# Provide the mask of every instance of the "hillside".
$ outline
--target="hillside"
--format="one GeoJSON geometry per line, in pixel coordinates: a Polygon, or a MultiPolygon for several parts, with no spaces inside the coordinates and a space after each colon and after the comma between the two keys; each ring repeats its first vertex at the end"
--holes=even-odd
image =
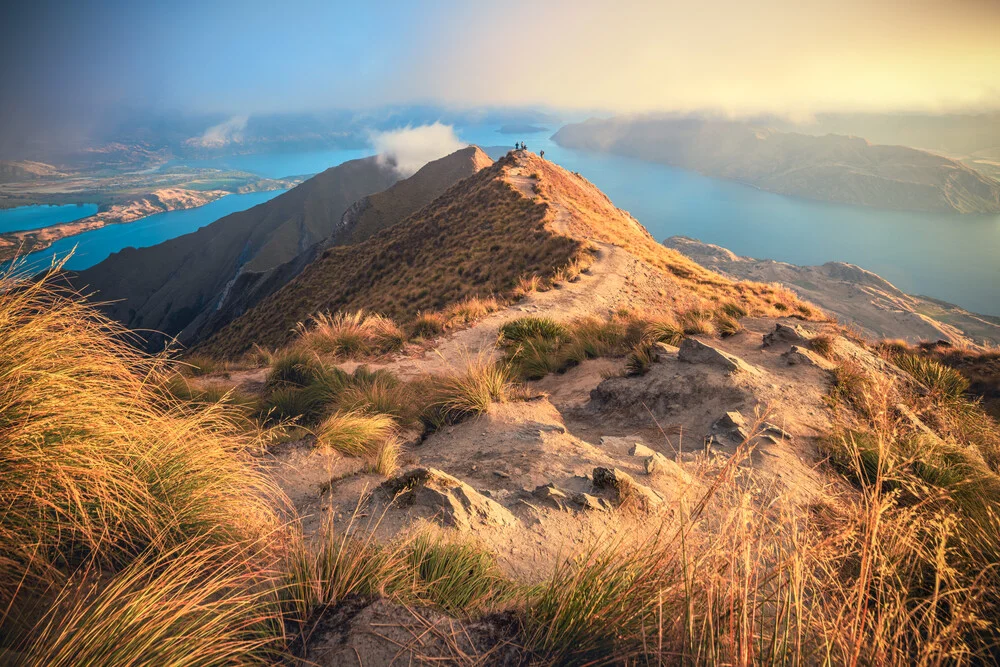
{"type": "Polygon", "coordinates": [[[218,304],[197,327],[190,327],[182,333],[184,342],[195,342],[204,339],[292,280],[326,248],[339,245],[348,245],[360,242],[381,230],[392,226],[432,201],[453,185],[493,162],[477,147],[471,146],[428,163],[411,176],[396,183],[387,189],[358,200],[347,209],[332,234],[302,251],[289,261],[263,271],[244,269],[231,284],[218,304]]]}
{"type": "Polygon", "coordinates": [[[995,318],[975,314],[947,302],[906,294],[878,275],[857,266],[840,262],[830,262],[820,266],[800,266],[772,260],[738,256],[724,248],[683,237],[672,237],[663,242],[666,246],[678,250],[700,264],[735,279],[772,283],[781,283],[809,302],[817,304],[844,324],[860,328],[865,335],[875,338],[897,338],[913,343],[943,339],[958,345],[970,344],[992,346],[1000,345],[1000,322],[995,318]]]}
{"type": "Polygon", "coordinates": [[[586,180],[532,154],[512,153],[457,185],[409,218],[355,246],[328,248],[289,283],[225,327],[197,349],[204,354],[235,357],[254,345],[275,346],[287,342],[295,325],[322,311],[367,309],[398,319],[412,318],[420,312],[438,310],[468,297],[510,293],[519,278],[532,275],[549,276],[575,259],[584,261],[585,249],[608,245],[607,252],[625,251],[656,272],[655,285],[642,284],[643,301],[664,303],[682,311],[725,298],[747,299],[766,312],[772,304],[767,286],[748,287],[726,280],[656,242],[638,222],[614,206],[606,196],[586,180]]]}
{"type": "MultiPolygon", "coordinates": [[[[74,277],[74,284],[92,294],[95,300],[105,303],[104,310],[112,318],[133,329],[145,329],[186,339],[224,299],[229,285],[244,271],[265,271],[291,260],[304,250],[326,238],[336,229],[345,210],[358,199],[386,188],[398,180],[396,173],[372,157],[345,163],[324,172],[266,203],[225,217],[197,231],[154,246],[140,249],[127,248],[74,277]]],[[[149,333],[150,348],[162,347],[164,336],[149,333]]]]}
{"type": "Polygon", "coordinates": [[[740,181],[768,191],[826,201],[904,210],[969,213],[1000,213],[1000,182],[978,172],[960,162],[928,152],[902,146],[873,145],[858,137],[834,135],[818,136],[781,132],[744,122],[679,118],[638,117],[603,120],[593,119],[561,128],[552,138],[564,147],[613,153],[697,171],[710,176],[740,181]]]}
{"type": "Polygon", "coordinates": [[[996,663],[1000,605],[995,509],[1000,499],[1000,429],[976,399],[996,396],[996,354],[864,340],[779,286],[731,280],[662,245],[585,179],[526,152],[515,152],[467,177],[412,215],[354,245],[327,248],[282,287],[210,339],[181,366],[136,352],[121,329],[48,281],[0,277],[0,443],[3,456],[0,573],[0,613],[0,657],[14,665],[211,663],[540,665],[709,663],[716,664],[888,664],[996,663]],[[347,311],[364,307],[395,317],[347,311]]]}

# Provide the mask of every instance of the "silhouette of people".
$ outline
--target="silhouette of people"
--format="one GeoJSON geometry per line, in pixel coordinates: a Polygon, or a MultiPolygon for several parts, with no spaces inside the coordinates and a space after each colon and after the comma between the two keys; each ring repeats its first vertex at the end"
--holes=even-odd
{"type": "Polygon", "coordinates": [[[544,158],[544,150],[541,150],[539,154],[539,155],[543,160],[544,158]]]}
{"type": "Polygon", "coordinates": [[[527,147],[525,143],[523,141],[521,145],[522,146],[522,150],[527,151],[527,147]]]}

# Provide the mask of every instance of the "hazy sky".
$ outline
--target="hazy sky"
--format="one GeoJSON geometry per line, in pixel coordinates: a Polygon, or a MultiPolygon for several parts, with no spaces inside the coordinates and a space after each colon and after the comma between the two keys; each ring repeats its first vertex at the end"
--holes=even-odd
{"type": "Polygon", "coordinates": [[[387,103],[432,102],[458,106],[523,105],[627,111],[710,109],[735,113],[772,112],[799,115],[825,110],[976,110],[1000,108],[1000,0],[893,0],[668,2],[515,1],[303,2],[288,1],[190,2],[24,2],[4,2],[0,22],[0,114],[8,125],[121,105],[245,115],[259,112],[369,107],[387,103]]]}

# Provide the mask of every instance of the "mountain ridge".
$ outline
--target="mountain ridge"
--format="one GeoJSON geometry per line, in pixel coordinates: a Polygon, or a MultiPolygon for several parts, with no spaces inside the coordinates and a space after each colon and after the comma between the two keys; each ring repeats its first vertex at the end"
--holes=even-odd
{"type": "Polygon", "coordinates": [[[777,193],[833,202],[903,210],[969,213],[1000,213],[1000,182],[956,160],[914,148],[873,144],[860,137],[837,135],[815,136],[774,130],[744,122],[709,120],[693,118],[637,118],[592,119],[562,127],[552,138],[561,145],[572,148],[613,153],[693,170],[709,176],[734,180],[777,193]]]}

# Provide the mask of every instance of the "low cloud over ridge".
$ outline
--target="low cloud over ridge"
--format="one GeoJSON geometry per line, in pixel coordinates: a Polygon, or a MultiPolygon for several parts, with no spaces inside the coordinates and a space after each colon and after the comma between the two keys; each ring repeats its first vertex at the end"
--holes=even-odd
{"type": "Polygon", "coordinates": [[[415,127],[409,126],[395,130],[374,133],[370,139],[379,157],[380,163],[393,166],[403,177],[411,175],[429,162],[454,152],[468,145],[457,137],[452,126],[436,122],[432,124],[415,127]]]}

